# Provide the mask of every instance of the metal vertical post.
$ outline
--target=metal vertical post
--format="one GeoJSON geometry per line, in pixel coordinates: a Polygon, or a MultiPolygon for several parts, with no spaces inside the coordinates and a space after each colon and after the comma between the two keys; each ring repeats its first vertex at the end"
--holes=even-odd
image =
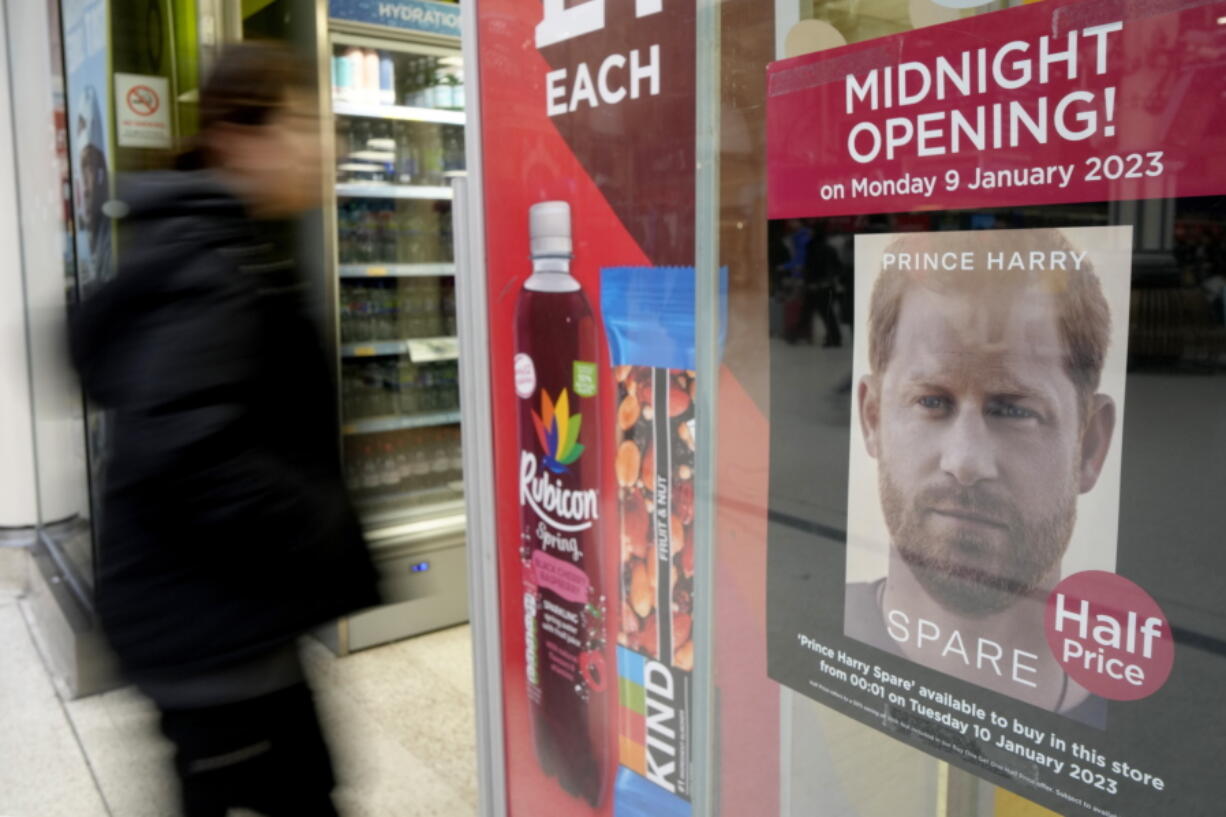
{"type": "Polygon", "coordinates": [[[695,817],[716,817],[719,770],[715,748],[718,728],[715,700],[714,655],[715,646],[714,595],[717,556],[715,548],[717,404],[719,377],[720,290],[719,259],[719,132],[721,97],[720,0],[698,0],[696,26],[696,171],[695,178],[696,374],[699,386],[695,400],[696,426],[694,639],[695,645],[693,734],[693,804],[695,817]]]}
{"type": "Polygon", "coordinates": [[[462,8],[462,41],[465,72],[466,100],[465,152],[466,178],[453,181],[457,304],[459,325],[463,460],[467,517],[467,549],[476,713],[479,814],[483,817],[506,817],[506,776],[497,541],[494,494],[492,404],[484,218],[484,183],[482,158],[479,35],[477,22],[481,4],[472,1],[462,8]]]}

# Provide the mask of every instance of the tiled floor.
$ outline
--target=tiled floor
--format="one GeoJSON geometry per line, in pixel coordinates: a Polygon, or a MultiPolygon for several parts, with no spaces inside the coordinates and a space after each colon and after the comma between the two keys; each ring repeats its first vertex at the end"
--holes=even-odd
{"type": "MultiPolygon", "coordinates": [[[[336,796],[345,817],[465,817],[476,813],[475,743],[469,630],[465,625],[338,659],[316,641],[305,642],[305,662],[317,694],[322,718],[334,751],[341,784],[336,796]]],[[[28,631],[19,599],[20,582],[0,547],[0,816],[11,817],[167,817],[177,814],[168,745],[156,733],[156,713],[144,698],[130,688],[65,703],[58,698],[28,631]]]]}

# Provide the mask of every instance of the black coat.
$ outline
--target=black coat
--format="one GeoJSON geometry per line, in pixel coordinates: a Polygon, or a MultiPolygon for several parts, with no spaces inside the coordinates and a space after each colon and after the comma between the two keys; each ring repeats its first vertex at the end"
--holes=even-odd
{"type": "Polygon", "coordinates": [[[343,484],[337,440],[336,398],[321,340],[307,313],[306,289],[290,262],[279,259],[246,216],[240,203],[207,173],[174,173],[146,175],[124,191],[123,258],[117,277],[80,306],[71,318],[71,350],[88,396],[111,413],[111,452],[105,480],[95,598],[102,626],[125,668],[133,675],[189,675],[263,653],[328,620],[377,603],[376,576],[343,484]]]}

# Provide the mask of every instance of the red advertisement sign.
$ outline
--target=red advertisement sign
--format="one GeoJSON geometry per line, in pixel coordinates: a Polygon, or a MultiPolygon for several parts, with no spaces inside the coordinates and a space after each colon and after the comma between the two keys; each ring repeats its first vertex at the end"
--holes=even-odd
{"type": "Polygon", "coordinates": [[[616,271],[622,274],[619,314],[635,323],[633,282],[644,269],[648,280],[693,280],[694,212],[694,3],[653,0],[482,0],[477,5],[491,354],[508,798],[510,815],[606,815],[660,817],[688,815],[689,755],[686,711],[693,645],[685,599],[692,578],[692,519],[681,510],[692,473],[692,415],[688,392],[693,366],[658,362],[614,367],[608,344],[608,301],[602,296],[616,271]],[[661,510],[647,516],[644,497],[660,510],[676,495],[674,520],[661,510]],[[676,480],[655,492],[662,461],[676,480]]]}
{"type": "Polygon", "coordinates": [[[769,209],[771,218],[812,217],[934,209],[1195,196],[1220,193],[1225,159],[1205,143],[1221,139],[1216,120],[1226,31],[1217,6],[1183,0],[1140,3],[1111,1],[1044,2],[779,62],[770,66],[768,95],[769,209]]]}

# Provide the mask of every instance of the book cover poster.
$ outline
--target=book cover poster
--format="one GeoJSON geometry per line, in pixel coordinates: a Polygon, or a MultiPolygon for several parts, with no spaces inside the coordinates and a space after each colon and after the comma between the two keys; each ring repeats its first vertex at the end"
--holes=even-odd
{"type": "Polygon", "coordinates": [[[920,232],[857,235],[854,241],[855,308],[853,359],[844,634],[871,647],[1028,704],[1100,727],[1106,723],[1106,702],[1070,677],[1047,645],[1044,624],[1046,599],[1062,578],[1085,570],[1115,571],[1132,237],[1131,226],[920,232]]]}

